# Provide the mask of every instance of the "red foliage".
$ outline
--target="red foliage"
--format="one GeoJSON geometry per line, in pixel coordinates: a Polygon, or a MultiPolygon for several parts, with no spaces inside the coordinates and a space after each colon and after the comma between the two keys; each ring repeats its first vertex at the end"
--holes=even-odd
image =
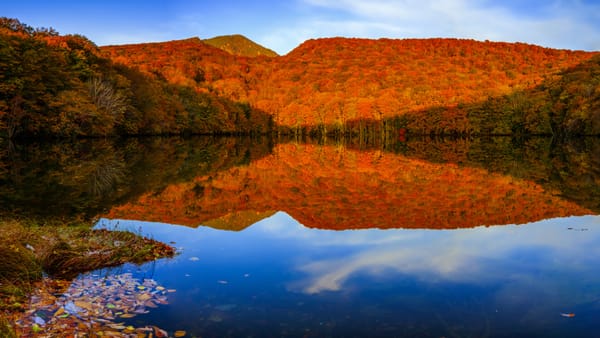
{"type": "MultiPolygon", "coordinates": [[[[406,39],[402,40],[382,39],[377,40],[337,38],[308,40],[285,56],[252,58],[235,56],[205,44],[198,38],[161,43],[102,47],[102,51],[114,60],[164,77],[173,83],[193,86],[197,91],[210,91],[235,101],[244,101],[274,116],[275,123],[286,126],[313,126],[317,124],[338,124],[357,119],[377,120],[407,114],[418,114],[427,108],[438,106],[451,107],[461,103],[480,102],[488,97],[506,94],[516,89],[532,88],[547,77],[590,58],[594,53],[551,49],[519,43],[487,42],[456,39],[406,39]]],[[[452,120],[451,111],[446,116],[452,120]]]]}

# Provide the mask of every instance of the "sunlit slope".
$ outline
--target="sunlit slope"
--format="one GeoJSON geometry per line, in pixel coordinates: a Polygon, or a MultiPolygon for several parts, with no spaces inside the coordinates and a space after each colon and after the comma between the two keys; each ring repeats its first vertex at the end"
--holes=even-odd
{"type": "MultiPolygon", "coordinates": [[[[270,58],[264,57],[254,58],[235,56],[208,45],[196,38],[162,43],[102,47],[103,53],[117,62],[136,66],[145,71],[160,75],[173,83],[189,85],[200,91],[210,91],[236,101],[243,101],[272,115],[277,124],[290,127],[325,125],[347,125],[356,120],[376,120],[409,114],[422,114],[423,109],[440,106],[447,107],[483,101],[488,98],[535,86],[551,75],[589,59],[595,53],[553,49],[519,43],[487,42],[459,39],[359,39],[335,38],[308,40],[285,56],[270,58]]],[[[460,121],[451,121],[461,128],[460,121]]]]}
{"type": "Polygon", "coordinates": [[[274,210],[285,211],[307,227],[326,229],[397,228],[427,228],[436,229],[472,227],[482,225],[520,224],[553,217],[588,214],[593,212],[561,199],[553,191],[546,191],[535,183],[489,172],[483,169],[460,167],[454,164],[437,164],[378,151],[357,152],[338,147],[287,144],[277,146],[273,154],[243,167],[238,167],[209,176],[196,177],[192,182],[170,185],[159,194],[147,193],[136,201],[112,209],[106,217],[156,221],[194,226],[211,223],[215,219],[225,219],[231,215],[246,211],[263,212],[274,210]]]}
{"type": "Polygon", "coordinates": [[[229,35],[219,36],[208,39],[204,39],[203,42],[210,45],[221,49],[230,53],[230,54],[250,57],[261,56],[267,56],[274,57],[279,55],[272,50],[265,47],[253,41],[242,35],[237,34],[235,35],[229,35]]]}

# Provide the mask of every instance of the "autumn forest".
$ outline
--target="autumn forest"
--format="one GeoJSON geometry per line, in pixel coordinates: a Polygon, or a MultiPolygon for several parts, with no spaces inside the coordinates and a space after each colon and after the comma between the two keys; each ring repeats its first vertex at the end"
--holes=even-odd
{"type": "Polygon", "coordinates": [[[61,35],[52,29],[33,28],[15,19],[1,18],[0,26],[0,136],[5,138],[80,137],[119,135],[258,134],[325,135],[350,135],[362,138],[385,138],[409,135],[550,135],[563,137],[600,134],[600,57],[599,53],[550,49],[527,44],[453,39],[363,39],[331,38],[306,41],[286,55],[280,56],[240,36],[223,37],[207,40],[196,38],[166,42],[100,47],[81,35],[61,35]]]}

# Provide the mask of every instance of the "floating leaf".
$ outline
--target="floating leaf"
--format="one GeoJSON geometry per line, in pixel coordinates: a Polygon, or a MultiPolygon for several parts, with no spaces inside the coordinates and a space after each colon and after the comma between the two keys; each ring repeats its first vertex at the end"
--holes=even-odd
{"type": "Polygon", "coordinates": [[[184,337],[186,335],[186,331],[180,330],[176,331],[175,330],[174,337],[184,337]]]}
{"type": "Polygon", "coordinates": [[[31,296],[29,303],[31,308],[23,312],[19,318],[20,336],[30,336],[42,330],[45,337],[72,337],[77,336],[76,332],[94,332],[100,337],[123,337],[131,335],[149,337],[168,337],[166,331],[149,327],[138,328],[114,322],[115,318],[132,318],[139,314],[148,313],[148,308],[156,308],[158,304],[168,304],[166,292],[175,292],[175,288],[168,290],[151,279],[138,280],[130,273],[108,276],[88,275],[73,281],[61,283],[50,279],[44,278],[45,287],[39,288],[37,293],[31,296]],[[38,314],[48,314],[49,319],[44,317],[38,314]]]}
{"type": "Polygon", "coordinates": [[[85,309],[89,311],[92,311],[93,309],[93,307],[91,303],[83,301],[75,301],[74,303],[77,307],[85,309]]]}
{"type": "Polygon", "coordinates": [[[157,338],[161,338],[168,337],[168,333],[164,330],[163,330],[156,326],[153,326],[155,335],[157,338]]]}
{"type": "Polygon", "coordinates": [[[137,299],[141,301],[145,301],[150,299],[153,297],[149,294],[145,293],[144,294],[138,295],[137,299]]]}
{"type": "Polygon", "coordinates": [[[575,314],[573,313],[560,313],[561,316],[564,317],[570,318],[575,317],[575,314]]]}
{"type": "Polygon", "coordinates": [[[60,307],[54,314],[53,316],[58,317],[62,315],[62,313],[63,315],[65,311],[63,307],[60,307]]]}

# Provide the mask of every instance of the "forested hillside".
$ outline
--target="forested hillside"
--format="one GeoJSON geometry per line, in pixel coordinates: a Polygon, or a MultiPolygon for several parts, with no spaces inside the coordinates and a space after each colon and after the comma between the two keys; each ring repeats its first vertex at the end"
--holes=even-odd
{"type": "MultiPolygon", "coordinates": [[[[468,114],[462,108],[515,93],[521,93],[559,79],[562,72],[590,59],[595,53],[551,49],[519,43],[485,42],[455,39],[432,39],[380,40],[332,38],[307,41],[285,56],[274,58],[254,58],[234,56],[211,48],[197,39],[150,44],[102,47],[103,52],[113,60],[164,76],[170,82],[192,86],[199,91],[213,92],[236,101],[243,101],[272,115],[276,124],[284,131],[363,134],[385,129],[391,132],[403,127],[414,133],[511,133],[513,129],[536,132],[544,127],[529,128],[494,126],[490,129],[482,125],[477,114],[468,114]]],[[[505,111],[494,111],[491,124],[503,122],[505,111]]],[[[535,123],[550,123],[546,120],[535,123]]]]}
{"type": "MultiPolygon", "coordinates": [[[[600,134],[599,89],[599,57],[592,58],[596,53],[551,49],[525,44],[452,39],[362,39],[332,38],[306,41],[288,54],[278,57],[234,55],[197,38],[159,43],[98,47],[84,37],[76,35],[61,36],[52,29],[34,29],[14,19],[1,18],[0,23],[0,137],[82,136],[158,134],[279,133],[348,134],[374,138],[410,134],[542,134],[565,135],[600,134]]],[[[211,42],[226,45],[234,40],[228,38],[211,42]]]]}
{"type": "Polygon", "coordinates": [[[46,137],[99,136],[119,134],[232,133],[266,132],[269,116],[254,111],[246,104],[237,103],[210,93],[199,93],[191,87],[167,82],[159,76],[120,64],[103,57],[94,43],[79,35],[61,36],[52,29],[34,29],[14,19],[0,18],[0,137],[46,137]]]}

